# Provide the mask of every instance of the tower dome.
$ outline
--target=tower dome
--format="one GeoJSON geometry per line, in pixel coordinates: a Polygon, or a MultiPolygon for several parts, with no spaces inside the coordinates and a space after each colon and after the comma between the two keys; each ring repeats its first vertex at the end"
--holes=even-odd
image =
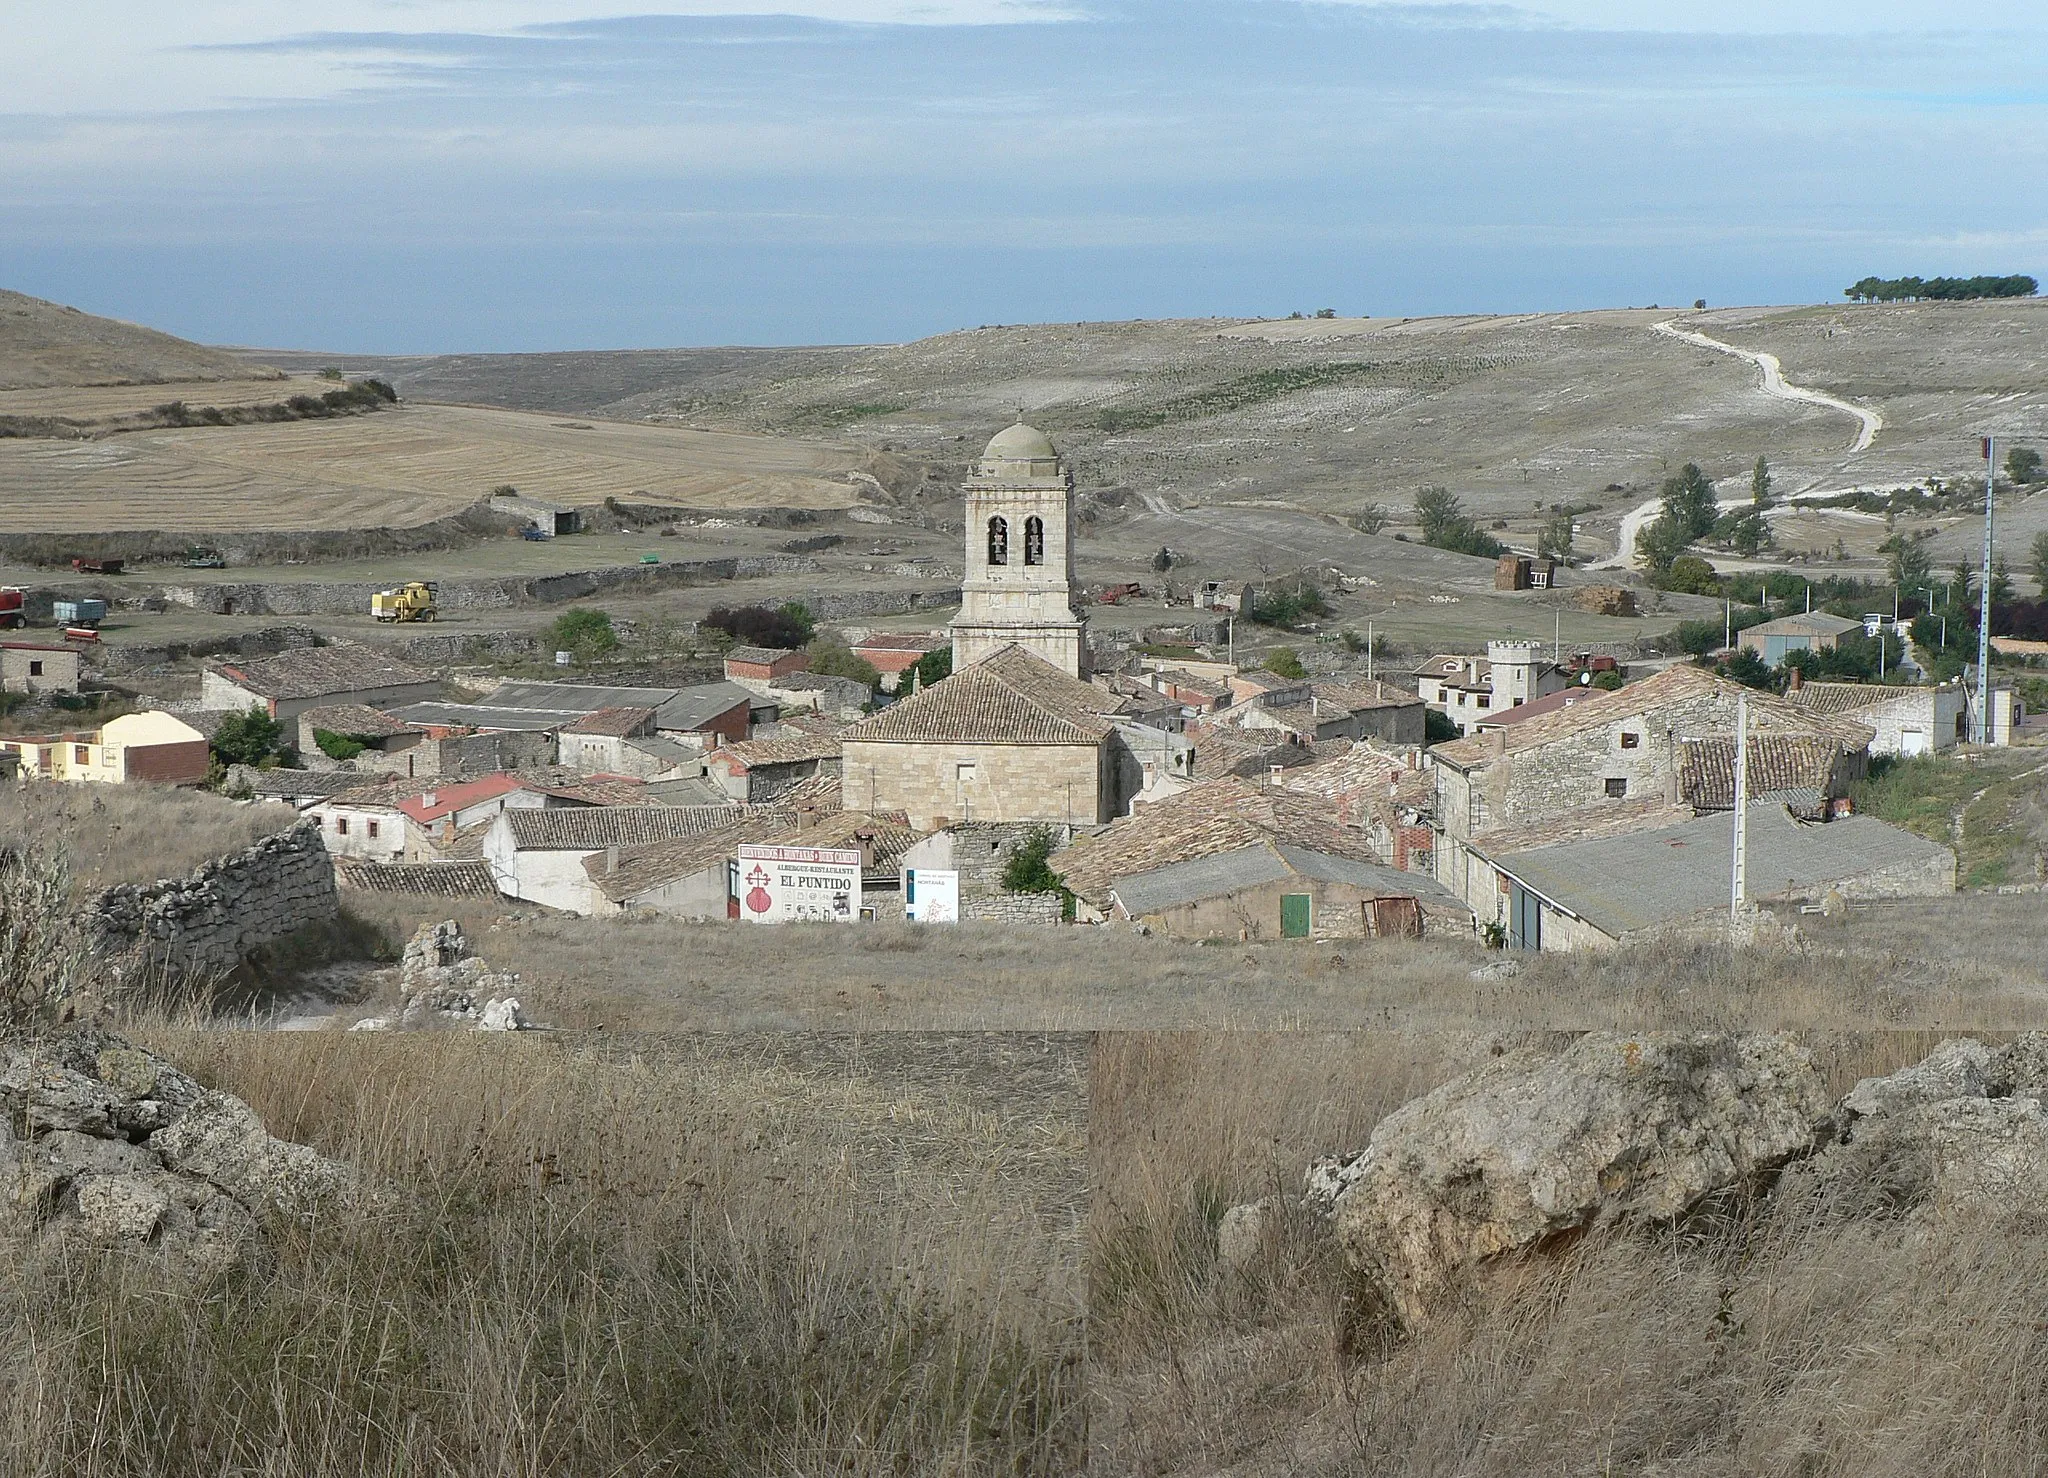
{"type": "Polygon", "coordinates": [[[984,460],[1022,462],[1057,459],[1057,452],[1049,438],[1042,431],[1019,420],[1016,424],[1006,428],[991,439],[984,452],[984,460]]]}

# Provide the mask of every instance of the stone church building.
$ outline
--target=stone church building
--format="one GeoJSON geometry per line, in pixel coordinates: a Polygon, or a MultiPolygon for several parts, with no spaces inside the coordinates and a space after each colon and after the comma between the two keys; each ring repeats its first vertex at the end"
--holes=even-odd
{"type": "Polygon", "coordinates": [[[850,808],[907,812],[913,826],[925,831],[961,822],[1042,822],[1088,827],[1124,814],[1143,777],[1112,719],[1120,699],[1086,681],[1086,626],[1075,610],[1072,480],[1045,433],[1020,423],[997,434],[975,466],[966,488],[966,574],[961,611],[951,626],[955,669],[950,677],[854,724],[842,734],[842,795],[850,808]]]}

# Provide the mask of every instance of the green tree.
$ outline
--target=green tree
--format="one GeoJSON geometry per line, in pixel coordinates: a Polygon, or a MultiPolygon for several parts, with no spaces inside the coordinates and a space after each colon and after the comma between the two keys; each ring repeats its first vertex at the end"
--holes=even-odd
{"type": "Polygon", "coordinates": [[[1772,543],[1773,539],[1768,522],[1760,511],[1753,507],[1736,514],[1730,522],[1728,533],[1729,545],[1737,552],[1747,558],[1753,558],[1760,549],[1772,543]]]}
{"type": "Polygon", "coordinates": [[[2043,459],[2041,453],[2031,448],[2017,447],[2009,451],[2005,460],[2007,472],[2012,481],[2019,484],[2028,484],[2042,479],[2043,459]]]}
{"type": "Polygon", "coordinates": [[[1690,544],[1691,540],[1683,527],[1672,519],[1667,512],[1643,527],[1637,534],[1635,553],[1654,576],[1660,576],[1669,571],[1673,564],[1690,544]]]}
{"type": "Polygon", "coordinates": [[[2030,546],[2030,570],[2044,596],[2048,596],[2048,532],[2036,534],[2030,546]]]}
{"type": "Polygon", "coordinates": [[[843,644],[815,637],[805,648],[810,659],[810,671],[821,675],[847,678],[861,683],[872,690],[880,687],[880,674],[873,665],[843,644]]]}
{"type": "Polygon", "coordinates": [[[816,623],[807,606],[802,601],[788,601],[777,608],[777,614],[785,618],[801,633],[797,645],[807,645],[816,633],[816,623]]]}
{"type": "Polygon", "coordinates": [[[1679,556],[1658,578],[1656,582],[1660,588],[1678,592],[1714,596],[1722,595],[1722,586],[1710,563],[1696,556],[1679,556]]]}
{"type": "Polygon", "coordinates": [[[1926,584],[1932,572],[1932,562],[1923,542],[1901,532],[1885,542],[1883,547],[1888,555],[1888,576],[1892,584],[1903,593],[1909,593],[1926,584]]]}
{"type": "Polygon", "coordinates": [[[1663,515],[1685,530],[1688,541],[1703,537],[1712,531],[1718,518],[1718,507],[1713,484],[1696,464],[1687,463],[1680,471],[1662,484],[1663,515]]]}
{"type": "Polygon", "coordinates": [[[596,608],[572,607],[557,618],[547,630],[554,649],[571,651],[579,662],[588,662],[615,651],[620,644],[609,614],[596,608]]]}
{"type": "Polygon", "coordinates": [[[1379,535],[1389,520],[1390,514],[1383,504],[1376,501],[1364,505],[1349,516],[1349,523],[1357,531],[1371,535],[1379,535]]]}
{"type": "Polygon", "coordinates": [[[2012,578],[2004,556],[2000,555],[1994,560],[1988,594],[1988,598],[1994,612],[1999,605],[2010,603],[2015,595],[2012,578]]]}
{"type": "Polygon", "coordinates": [[[1435,485],[1424,488],[1415,498],[1415,512],[1422,541],[1427,544],[1435,545],[1446,535],[1470,526],[1470,521],[1464,514],[1460,500],[1446,486],[1435,485]]]}
{"type": "Polygon", "coordinates": [[[1026,894],[1056,893],[1061,896],[1063,917],[1072,920],[1075,910],[1075,895],[1066,887],[1060,874],[1050,866],[1049,860],[1057,844],[1057,838],[1051,827],[1040,827],[1025,836],[1005,863],[1002,875],[1002,886],[1006,892],[1026,894]]]}
{"type": "Polygon", "coordinates": [[[1943,591],[1947,603],[1946,608],[1952,616],[1966,611],[1973,605],[1976,586],[1975,569],[1970,563],[1960,559],[1943,591]]]}
{"type": "Polygon", "coordinates": [[[1173,566],[1174,560],[1169,548],[1162,546],[1158,552],[1151,559],[1151,567],[1155,573],[1164,573],[1170,571],[1173,566]]]}
{"type": "Polygon", "coordinates": [[[1266,670],[1284,678],[1297,681],[1306,679],[1308,675],[1296,651],[1287,647],[1278,647],[1266,656],[1263,666],[1266,670]]]}
{"type": "Polygon", "coordinates": [[[1768,462],[1764,455],[1759,454],[1753,466],[1751,476],[1752,506],[1760,512],[1773,507],[1772,477],[1768,462]]]}
{"type": "Polygon", "coordinates": [[[1748,688],[1775,692],[1779,681],[1777,673],[1755,651],[1739,647],[1720,667],[1721,673],[1748,688]]]}
{"type": "Polygon", "coordinates": [[[1619,671],[1607,670],[1594,675],[1590,687],[1604,691],[1618,691],[1625,686],[1625,682],[1619,671]]]}
{"type": "Polygon", "coordinates": [[[277,751],[283,728],[260,703],[243,712],[230,714],[222,719],[211,742],[212,751],[226,764],[259,765],[277,751]]]}
{"type": "Polygon", "coordinates": [[[1540,533],[1537,551],[1540,557],[1567,561],[1573,556],[1575,531],[1573,515],[1568,511],[1560,511],[1549,519],[1540,533]]]}
{"type": "Polygon", "coordinates": [[[948,644],[925,654],[914,667],[916,686],[921,689],[931,686],[951,675],[953,668],[953,648],[948,644]]]}

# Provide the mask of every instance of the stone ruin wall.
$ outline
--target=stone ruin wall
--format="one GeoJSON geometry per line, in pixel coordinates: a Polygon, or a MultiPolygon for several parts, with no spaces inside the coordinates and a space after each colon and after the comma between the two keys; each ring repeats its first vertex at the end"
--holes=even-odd
{"type": "Polygon", "coordinates": [[[231,972],[253,951],[337,914],[339,906],[332,860],[322,844],[316,823],[307,819],[233,854],[207,861],[186,878],[116,886],[99,895],[86,909],[104,951],[117,954],[135,950],[176,977],[231,972]]]}

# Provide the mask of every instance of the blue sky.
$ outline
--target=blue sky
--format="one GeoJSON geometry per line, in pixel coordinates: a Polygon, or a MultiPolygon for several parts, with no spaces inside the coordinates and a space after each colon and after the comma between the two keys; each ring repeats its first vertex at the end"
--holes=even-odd
{"type": "Polygon", "coordinates": [[[334,0],[313,8],[247,0],[79,0],[64,9],[15,3],[0,21],[0,284],[211,341],[384,353],[895,340],[984,323],[1316,310],[1391,314],[1830,299],[1865,274],[2035,271],[2048,264],[2048,26],[2008,3],[1560,1],[1535,7],[1225,0],[720,0],[334,0]]]}

